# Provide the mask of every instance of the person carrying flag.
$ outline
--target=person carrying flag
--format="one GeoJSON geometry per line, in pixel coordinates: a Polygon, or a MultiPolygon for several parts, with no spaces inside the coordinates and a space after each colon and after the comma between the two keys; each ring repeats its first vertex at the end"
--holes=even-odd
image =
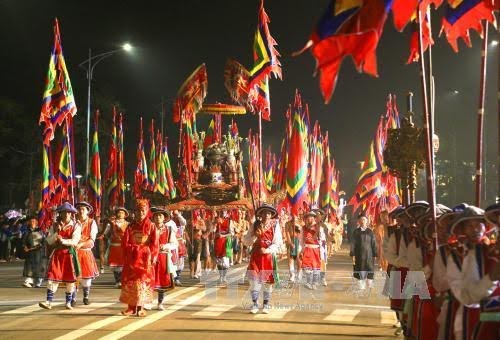
{"type": "Polygon", "coordinates": [[[72,298],[72,294],[75,288],[75,283],[80,274],[80,268],[76,248],[80,241],[81,235],[81,224],[75,222],[73,218],[77,211],[73,205],[68,202],[66,202],[60,206],[55,210],[59,215],[56,221],[50,229],[46,240],[48,244],[53,249],[49,259],[47,274],[47,296],[46,301],[38,303],[40,307],[46,309],[51,309],[54,295],[58,288],[60,282],[66,283],[66,309],[73,309],[71,304],[72,298]]]}
{"type": "Polygon", "coordinates": [[[128,210],[123,207],[117,207],[114,212],[116,217],[111,219],[104,232],[103,235],[110,239],[110,244],[108,260],[108,266],[113,269],[115,284],[116,289],[121,287],[121,278],[124,262],[124,255],[121,241],[130,223],[126,219],[129,215],[128,210]]]}
{"type": "MultiPolygon", "coordinates": [[[[93,207],[87,202],[78,202],[75,205],[78,212],[76,218],[76,223],[80,225],[81,229],[81,237],[79,242],[76,246],[79,261],[81,269],[80,283],[83,289],[83,303],[86,305],[91,304],[89,299],[91,283],[93,279],[99,276],[99,270],[94,256],[92,252],[98,231],[98,227],[96,221],[88,216],[93,213],[93,207]]],[[[76,296],[78,289],[78,285],[73,292],[71,304],[72,303],[73,308],[76,304],[76,296]]]]}
{"type": "Polygon", "coordinates": [[[249,247],[252,246],[251,258],[246,272],[250,282],[250,291],[252,302],[251,313],[255,314],[259,311],[258,300],[261,291],[263,288],[263,302],[262,313],[269,314],[271,307],[270,302],[273,284],[277,284],[278,278],[275,272],[277,270],[276,255],[282,244],[282,239],[281,228],[278,221],[276,220],[277,212],[275,208],[266,204],[264,204],[255,211],[257,219],[250,227],[247,234],[243,238],[243,243],[249,247]]]}

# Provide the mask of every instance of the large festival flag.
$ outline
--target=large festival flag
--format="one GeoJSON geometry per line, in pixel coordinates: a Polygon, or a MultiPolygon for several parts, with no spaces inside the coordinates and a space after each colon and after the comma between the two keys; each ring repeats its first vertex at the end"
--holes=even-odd
{"type": "Polygon", "coordinates": [[[472,46],[471,45],[469,30],[472,29],[476,30],[482,38],[483,32],[483,26],[482,21],[485,20],[493,24],[497,23],[496,22],[494,13],[495,9],[495,3],[491,0],[448,0],[444,17],[442,23],[442,32],[444,32],[449,43],[454,51],[458,53],[458,39],[462,38],[468,47],[472,46]]]}
{"type": "Polygon", "coordinates": [[[168,150],[168,140],[166,136],[165,139],[163,146],[163,160],[165,168],[165,171],[168,187],[170,199],[175,199],[177,195],[176,190],[175,184],[173,178],[172,171],[169,159],[168,150]]]}
{"type": "Polygon", "coordinates": [[[105,177],[105,185],[106,193],[108,201],[108,207],[115,207],[118,203],[118,142],[116,120],[117,113],[115,107],[113,107],[113,113],[110,142],[107,161],[107,165],[105,177]]]}
{"type": "Polygon", "coordinates": [[[204,148],[206,148],[210,145],[214,143],[215,124],[214,118],[212,118],[209,123],[209,125],[206,132],[204,140],[204,148]]]}
{"type": "Polygon", "coordinates": [[[118,171],[118,203],[121,207],[125,205],[125,188],[126,190],[125,178],[124,143],[123,117],[121,112],[120,114],[118,132],[118,167],[117,165],[118,171]]]}
{"type": "Polygon", "coordinates": [[[154,191],[156,183],[157,167],[157,162],[155,141],[154,126],[154,119],[151,120],[150,131],[150,151],[149,155],[148,174],[148,183],[149,189],[150,191],[154,191]]]}
{"type": "Polygon", "coordinates": [[[280,55],[275,47],[277,43],[271,35],[268,25],[270,20],[264,8],[264,0],[261,0],[258,17],[258,24],[254,38],[253,53],[254,64],[250,72],[250,76],[248,81],[250,102],[254,108],[253,112],[261,112],[262,118],[269,121],[270,119],[270,111],[269,78],[271,74],[280,79],[281,79],[281,65],[278,59],[280,55]]]}
{"type": "Polygon", "coordinates": [[[417,8],[421,11],[423,17],[425,16],[427,10],[432,3],[436,9],[440,6],[443,0],[393,0],[392,3],[392,8],[391,8],[393,17],[394,25],[398,31],[402,31],[406,25],[410,22],[415,20],[418,16],[416,12],[417,8]]]}
{"type": "Polygon", "coordinates": [[[300,96],[297,90],[292,110],[293,117],[292,120],[292,129],[288,157],[286,176],[286,190],[287,194],[286,201],[286,205],[289,206],[293,215],[298,215],[304,204],[308,204],[308,183],[307,179],[308,173],[308,135],[306,111],[303,109],[300,96]]]}
{"type": "Polygon", "coordinates": [[[156,161],[158,173],[157,174],[157,179],[155,185],[154,192],[157,192],[163,195],[168,197],[168,186],[166,177],[165,164],[163,158],[164,148],[162,144],[162,136],[159,130],[157,133],[157,143],[159,151],[157,154],[157,159],[156,161]]]}
{"type": "Polygon", "coordinates": [[[311,206],[315,207],[319,207],[319,196],[323,167],[322,169],[323,157],[323,145],[319,122],[316,121],[313,129],[313,133],[310,139],[309,147],[310,153],[310,175],[309,173],[310,202],[311,206]]]}
{"type": "Polygon", "coordinates": [[[176,124],[180,122],[185,123],[186,120],[193,120],[195,115],[202,108],[203,101],[207,94],[208,80],[206,66],[205,64],[200,64],[193,72],[183,83],[178,91],[173,107],[173,119],[176,124]]]}
{"type": "Polygon", "coordinates": [[[339,70],[342,62],[348,55],[352,57],[357,70],[374,76],[378,76],[377,66],[376,49],[383,30],[384,24],[392,4],[392,0],[331,0],[330,4],[318,23],[310,39],[302,50],[295,54],[299,54],[310,48],[313,55],[316,60],[316,67],[320,74],[320,88],[326,103],[330,100],[335,87],[339,70]]]}
{"type": "Polygon", "coordinates": [[[374,139],[371,143],[369,152],[363,165],[362,170],[355,192],[349,202],[353,207],[353,212],[360,208],[370,217],[374,220],[382,209],[390,210],[399,204],[399,191],[397,178],[390,174],[389,169],[385,166],[383,154],[386,145],[388,129],[399,127],[399,116],[395,105],[390,97],[387,104],[387,109],[386,114],[380,117],[376,132],[374,139]]]}
{"type": "Polygon", "coordinates": [[[331,157],[328,136],[328,130],[325,134],[323,141],[324,155],[323,163],[322,180],[320,186],[320,206],[322,209],[326,209],[331,206],[332,194],[331,190],[332,186],[333,173],[331,157]]]}
{"type": "Polygon", "coordinates": [[[74,177],[71,156],[71,140],[70,136],[72,135],[72,118],[68,117],[65,121],[62,135],[61,150],[58,160],[58,172],[56,194],[55,203],[58,205],[66,201],[73,201],[74,199],[71,188],[74,184],[73,177],[74,177]]]}
{"type": "Polygon", "coordinates": [[[71,83],[64,59],[59,27],[58,20],[55,18],[54,27],[54,45],[51,53],[43,97],[39,123],[45,123],[43,135],[44,144],[48,145],[54,137],[54,131],[56,126],[61,125],[68,116],[74,116],[77,111],[72,88],[71,83]]]}
{"type": "Polygon", "coordinates": [[[49,203],[54,190],[53,186],[54,186],[52,174],[51,149],[50,145],[44,144],[42,150],[42,165],[43,163],[42,172],[42,204],[45,205],[49,203]]]}
{"type": "Polygon", "coordinates": [[[95,114],[94,127],[94,132],[92,137],[91,152],[91,163],[89,175],[89,188],[88,197],[89,203],[95,208],[94,216],[100,216],[101,208],[101,198],[102,194],[101,187],[101,181],[100,158],[99,152],[98,133],[98,123],[99,111],[97,110],[95,114]]]}
{"type": "Polygon", "coordinates": [[[148,183],[148,173],[147,164],[144,147],[143,136],[143,131],[142,116],[140,119],[140,133],[139,142],[137,150],[137,165],[134,178],[134,197],[138,198],[142,197],[142,189],[147,189],[148,183]]]}

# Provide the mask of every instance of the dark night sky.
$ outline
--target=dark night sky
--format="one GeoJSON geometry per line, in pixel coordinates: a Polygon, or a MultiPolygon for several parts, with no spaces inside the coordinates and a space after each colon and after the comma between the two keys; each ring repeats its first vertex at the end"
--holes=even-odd
{"type": "MultiPolygon", "coordinates": [[[[209,83],[206,103],[230,101],[223,84],[223,68],[228,57],[233,57],[249,68],[252,63],[252,42],[257,20],[258,0],[235,0],[125,1],[72,1],[0,0],[0,69],[2,77],[1,95],[21,103],[38,120],[43,86],[52,44],[52,19],[59,17],[64,52],[79,109],[76,120],[86,120],[86,80],[84,71],[77,66],[87,57],[89,47],[96,53],[111,50],[128,40],[135,48],[133,55],[114,55],[96,67],[93,86],[94,92],[117,98],[126,113],[125,139],[130,147],[126,155],[128,162],[127,176],[131,178],[135,164],[135,151],[138,117],[142,114],[147,119],[158,116],[160,102],[162,97],[169,103],[167,113],[167,132],[175,141],[178,128],[171,123],[171,102],[183,80],[203,61],[207,64],[209,83]]],[[[323,130],[329,130],[332,152],[342,173],[341,183],[350,195],[359,172],[357,162],[363,159],[374,132],[378,116],[385,111],[387,93],[397,94],[400,111],[404,111],[404,96],[410,90],[416,94],[416,112],[420,113],[420,88],[417,64],[405,65],[408,53],[409,28],[403,33],[396,32],[389,17],[378,50],[380,79],[373,78],[355,71],[350,60],[346,60],[341,70],[336,91],[329,105],[323,104],[317,79],[312,77],[314,61],[309,52],[293,59],[289,54],[301,48],[308,38],[314,24],[329,1],[291,0],[267,0],[264,5],[271,19],[270,30],[277,41],[283,67],[283,81],[271,80],[272,122],[264,124],[264,143],[271,143],[277,152],[284,128],[283,113],[291,101],[296,87],[302,93],[303,101],[309,103],[312,121],[319,119],[323,130]]],[[[435,37],[434,66],[437,84],[436,129],[441,138],[441,148],[438,158],[448,158],[452,150],[452,135],[455,134],[457,158],[467,160],[474,160],[475,130],[479,78],[480,40],[473,32],[473,48],[467,48],[461,42],[459,55],[454,53],[443,38],[435,37]],[[456,88],[460,93],[454,97],[450,94],[456,88]]],[[[496,160],[498,119],[495,93],[497,88],[498,52],[493,50],[489,64],[487,91],[486,142],[488,161],[496,160]]],[[[257,128],[257,120],[250,116],[241,119],[239,130],[245,134],[249,127],[257,128]]],[[[438,16],[435,12],[434,31],[438,32],[438,16]]],[[[171,159],[176,147],[170,143],[171,159]]],[[[200,122],[198,129],[205,129],[205,124],[200,122]]],[[[109,142],[101,138],[101,145],[109,142]]],[[[492,37],[498,38],[492,29],[492,37]]]]}

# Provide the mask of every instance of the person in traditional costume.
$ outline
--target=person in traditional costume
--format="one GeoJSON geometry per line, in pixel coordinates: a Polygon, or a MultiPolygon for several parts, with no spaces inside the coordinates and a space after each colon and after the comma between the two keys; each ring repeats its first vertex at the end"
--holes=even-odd
{"type": "MultiPolygon", "coordinates": [[[[436,252],[435,247],[436,242],[434,225],[432,219],[432,211],[429,209],[426,213],[417,219],[416,226],[418,233],[415,237],[420,249],[420,269],[411,269],[415,271],[423,272],[426,282],[427,290],[431,298],[424,299],[420,296],[416,294],[412,296],[413,303],[412,318],[412,327],[411,332],[412,336],[418,339],[438,339],[439,329],[438,317],[440,312],[436,302],[436,288],[434,287],[432,279],[434,275],[433,270],[433,265],[436,252]]],[[[451,209],[441,204],[436,204],[435,209],[437,219],[443,214],[451,212],[451,209]]]]}
{"type": "Polygon", "coordinates": [[[79,243],[81,236],[81,225],[75,222],[73,218],[77,211],[73,205],[67,202],[57,208],[56,211],[59,215],[57,220],[50,229],[46,240],[51,249],[46,276],[47,280],[47,296],[46,301],[39,303],[39,306],[45,309],[51,309],[53,298],[61,282],[66,283],[66,309],[73,309],[71,304],[72,298],[72,294],[75,288],[75,283],[80,273],[80,267],[76,247],[79,243]]]}
{"type": "Polygon", "coordinates": [[[368,218],[362,213],[358,218],[358,226],[352,233],[350,241],[351,242],[350,255],[353,260],[353,277],[358,280],[357,282],[359,289],[366,289],[367,284],[370,289],[373,285],[374,271],[374,259],[378,256],[377,249],[376,240],[372,230],[368,227],[368,218]]]}
{"type": "Polygon", "coordinates": [[[45,234],[38,225],[37,217],[32,216],[27,219],[28,226],[28,230],[24,235],[22,241],[22,245],[25,256],[25,259],[23,271],[23,276],[25,279],[23,286],[28,288],[35,287],[40,288],[45,276],[46,260],[45,234]]]}
{"type": "Polygon", "coordinates": [[[486,259],[485,264],[485,271],[482,275],[489,275],[491,280],[497,281],[497,287],[492,293],[480,301],[480,310],[481,308],[480,320],[474,331],[474,339],[480,340],[485,339],[496,339],[500,338],[500,286],[498,283],[500,279],[500,243],[498,240],[498,229],[500,225],[500,204],[496,203],[486,208],[484,214],[486,220],[490,225],[490,233],[496,232],[496,238],[491,243],[488,250],[483,250],[483,254],[486,259]]]}
{"type": "Polygon", "coordinates": [[[270,302],[273,285],[279,280],[276,273],[277,269],[277,262],[276,257],[283,241],[282,239],[281,228],[277,219],[277,212],[275,208],[265,203],[255,211],[256,220],[250,227],[248,233],[244,236],[243,241],[247,246],[252,246],[251,256],[247,270],[247,274],[250,284],[250,291],[252,302],[250,312],[255,315],[259,310],[258,300],[261,290],[263,290],[263,298],[262,313],[269,314],[271,307],[270,302]]]}
{"type": "Polygon", "coordinates": [[[226,278],[227,272],[230,266],[230,259],[232,255],[232,236],[234,233],[234,228],[233,221],[229,217],[226,211],[222,211],[217,218],[215,224],[214,247],[214,251],[216,260],[217,268],[219,272],[219,284],[226,284],[227,282],[226,278]]]}
{"type": "MultiPolygon", "coordinates": [[[[450,285],[447,274],[448,266],[455,265],[449,263],[454,261],[450,258],[451,252],[451,248],[448,242],[450,238],[450,227],[456,218],[464,210],[459,207],[455,207],[449,211],[446,211],[439,216],[436,221],[437,225],[437,241],[438,247],[433,259],[432,270],[432,285],[436,293],[432,299],[434,304],[440,307],[439,313],[437,320],[439,326],[437,339],[451,339],[454,337],[453,330],[453,318],[459,305],[453,302],[454,298],[450,290],[450,285]]],[[[432,225],[430,222],[425,228],[432,231],[432,225]]],[[[427,230],[427,235],[431,232],[427,230]]]]}
{"type": "MultiPolygon", "coordinates": [[[[92,250],[94,246],[98,230],[98,226],[94,219],[90,218],[89,215],[93,213],[93,208],[88,202],[79,202],[75,204],[75,206],[78,212],[76,216],[76,223],[80,225],[81,229],[81,237],[79,242],[76,246],[79,262],[81,269],[81,274],[79,278],[79,282],[83,291],[83,303],[87,306],[90,302],[90,288],[93,279],[99,276],[99,270],[94,256],[92,250]]],[[[78,284],[72,295],[72,306],[76,306],[76,297],[78,289],[78,284]]]]}
{"type": "Polygon", "coordinates": [[[296,215],[292,215],[290,220],[285,224],[285,239],[288,249],[288,260],[290,277],[290,281],[295,282],[296,278],[296,274],[300,267],[298,261],[298,256],[302,250],[300,242],[302,228],[296,215]]]}
{"type": "Polygon", "coordinates": [[[315,219],[317,215],[314,211],[310,211],[303,214],[305,224],[302,230],[302,238],[301,243],[302,251],[300,256],[301,260],[301,266],[306,276],[305,286],[310,289],[317,289],[320,281],[321,262],[320,239],[320,228],[315,219]]]}
{"type": "Polygon", "coordinates": [[[373,230],[376,240],[378,248],[377,252],[379,255],[378,259],[379,269],[385,272],[388,264],[386,259],[382,248],[384,243],[384,239],[385,227],[388,221],[388,213],[387,209],[383,209],[380,213],[378,217],[378,223],[375,223],[373,230]]]}
{"type": "Polygon", "coordinates": [[[151,214],[149,207],[149,203],[147,199],[139,199],[136,201],[135,214],[135,219],[126,230],[122,238],[122,246],[124,253],[124,264],[122,274],[122,283],[120,301],[127,305],[127,309],[123,310],[121,314],[126,316],[135,315],[142,317],[146,315],[144,305],[150,303],[153,297],[153,289],[155,285],[155,274],[154,267],[157,260],[159,248],[158,244],[158,234],[155,226],[150,219],[151,214]]]}
{"type": "Polygon", "coordinates": [[[201,276],[202,272],[201,260],[203,247],[203,242],[202,237],[203,233],[206,229],[205,221],[201,217],[201,213],[198,209],[192,213],[193,218],[191,222],[190,235],[189,257],[190,263],[190,277],[198,280],[201,276]]]}
{"type": "Polygon", "coordinates": [[[402,230],[401,226],[405,223],[403,219],[406,216],[404,207],[398,206],[389,213],[385,232],[384,237],[383,251],[388,262],[386,283],[384,289],[384,294],[390,296],[390,307],[395,312],[398,321],[393,325],[396,328],[395,335],[401,335],[403,331],[402,327],[404,300],[399,298],[398,294],[403,286],[406,275],[406,269],[398,267],[397,263],[402,235],[402,230]],[[396,293],[396,286],[399,291],[396,293]]]}
{"type": "MultiPolygon", "coordinates": [[[[456,291],[456,298],[463,304],[462,331],[461,339],[475,339],[474,333],[480,331],[480,302],[484,299],[488,299],[498,288],[500,276],[500,269],[498,261],[498,256],[493,255],[490,261],[490,248],[488,240],[485,237],[485,226],[486,222],[483,209],[472,206],[468,206],[454,223],[452,228],[460,229],[462,234],[466,237],[466,243],[468,250],[467,255],[464,257],[462,265],[462,277],[460,289],[456,291]]],[[[492,334],[499,335],[498,325],[494,325],[490,332],[485,330],[484,336],[492,334]]],[[[487,319],[484,315],[483,320],[487,319]]]]}
{"type": "Polygon", "coordinates": [[[235,236],[237,245],[235,249],[239,251],[236,252],[235,264],[239,264],[241,263],[243,259],[244,247],[242,241],[243,235],[247,232],[249,227],[249,223],[247,219],[247,215],[245,210],[240,208],[239,212],[239,216],[238,227],[235,231],[235,236]]]}
{"type": "Polygon", "coordinates": [[[175,268],[172,262],[172,250],[177,249],[177,240],[175,230],[172,226],[164,223],[166,217],[170,218],[170,214],[166,210],[159,208],[152,208],[153,217],[154,223],[157,229],[158,235],[159,252],[155,267],[155,289],[158,293],[158,302],[157,306],[158,310],[164,310],[163,303],[166,291],[170,290],[174,288],[174,280],[175,268]]]}
{"type": "Polygon", "coordinates": [[[185,234],[185,230],[187,222],[185,218],[182,215],[180,211],[174,210],[172,213],[172,219],[176,226],[176,235],[178,242],[178,246],[177,250],[174,250],[175,254],[174,255],[176,268],[175,286],[182,286],[181,278],[181,274],[184,269],[185,263],[185,258],[188,254],[187,250],[185,234]]]}
{"type": "Polygon", "coordinates": [[[446,272],[446,279],[450,287],[450,298],[451,308],[447,317],[450,321],[451,329],[447,330],[446,334],[455,339],[458,340],[462,339],[463,327],[463,312],[464,308],[457,296],[459,296],[462,285],[462,276],[463,260],[466,253],[466,249],[463,242],[465,238],[462,233],[462,228],[455,225],[455,223],[460,217],[465,209],[467,209],[468,205],[463,203],[453,208],[453,211],[458,213],[449,224],[449,234],[451,235],[448,240],[449,249],[450,251],[447,259],[446,272]]]}
{"type": "Polygon", "coordinates": [[[130,215],[127,209],[123,207],[117,207],[114,211],[115,217],[111,219],[107,225],[103,235],[107,237],[110,241],[110,245],[108,259],[108,266],[112,269],[115,283],[115,288],[121,288],[121,278],[124,262],[124,250],[122,247],[122,239],[130,223],[125,219],[130,215]]]}
{"type": "Polygon", "coordinates": [[[328,249],[327,245],[328,241],[328,227],[325,221],[327,215],[325,211],[321,209],[315,209],[314,211],[316,214],[316,223],[319,228],[319,232],[320,256],[321,261],[320,278],[321,284],[326,287],[327,285],[326,274],[326,270],[328,259],[328,249]]]}

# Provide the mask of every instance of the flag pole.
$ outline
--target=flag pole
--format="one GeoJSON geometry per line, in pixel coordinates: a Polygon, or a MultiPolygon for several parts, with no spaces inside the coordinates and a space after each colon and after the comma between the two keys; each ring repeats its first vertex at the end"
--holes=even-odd
{"type": "Polygon", "coordinates": [[[489,28],[489,24],[486,20],[485,26],[482,50],[481,53],[481,63],[480,86],[479,101],[477,117],[477,139],[476,162],[475,185],[475,205],[480,208],[481,202],[482,182],[483,166],[483,145],[484,123],[485,94],[487,63],[488,32],[489,28]]]}
{"type": "Polygon", "coordinates": [[[70,133],[68,121],[68,118],[66,118],[66,133],[67,137],[68,155],[68,164],[70,172],[71,190],[72,204],[74,205],[75,203],[74,190],[74,174],[72,164],[73,166],[72,161],[70,133]]]}
{"type": "Polygon", "coordinates": [[[425,64],[425,58],[423,44],[423,35],[422,24],[423,20],[422,13],[417,6],[418,20],[419,43],[420,63],[421,82],[423,99],[424,121],[424,128],[426,135],[426,151],[427,160],[426,162],[427,196],[430,206],[430,210],[435,231],[437,233],[436,219],[435,194],[435,186],[433,166],[434,152],[432,140],[433,140],[432,121],[432,114],[430,108],[428,94],[426,69],[425,64]]]}
{"type": "Polygon", "coordinates": [[[262,200],[262,113],[260,109],[259,111],[258,117],[259,133],[259,175],[258,179],[259,187],[259,197],[258,204],[260,207],[262,200]]]}

